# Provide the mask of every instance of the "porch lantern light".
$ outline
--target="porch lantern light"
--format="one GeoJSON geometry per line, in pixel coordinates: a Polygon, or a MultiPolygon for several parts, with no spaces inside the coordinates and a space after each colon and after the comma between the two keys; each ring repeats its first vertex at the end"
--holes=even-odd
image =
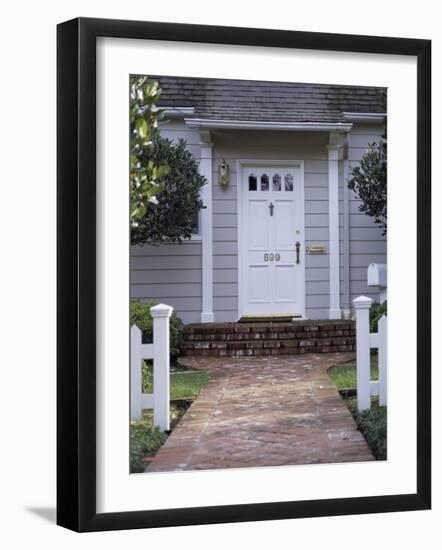
{"type": "Polygon", "coordinates": [[[220,175],[219,184],[222,189],[227,189],[229,185],[230,181],[229,174],[230,171],[229,166],[224,159],[223,159],[219,167],[219,173],[220,175]]]}

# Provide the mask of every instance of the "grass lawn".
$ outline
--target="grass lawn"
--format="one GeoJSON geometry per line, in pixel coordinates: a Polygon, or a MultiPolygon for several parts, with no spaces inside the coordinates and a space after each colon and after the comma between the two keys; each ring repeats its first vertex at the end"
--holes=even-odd
{"type": "MultiPolygon", "coordinates": [[[[327,371],[329,376],[336,386],[338,390],[351,389],[356,389],[356,361],[352,361],[331,368],[327,371]]],[[[377,355],[371,355],[371,379],[375,381],[378,377],[378,362],[377,355]]]]}
{"type": "Polygon", "coordinates": [[[195,399],[199,394],[201,390],[206,384],[208,380],[208,375],[204,372],[198,371],[200,372],[177,372],[171,374],[171,399],[195,399]]]}
{"type": "MultiPolygon", "coordinates": [[[[143,420],[131,422],[130,435],[130,452],[131,464],[130,469],[131,473],[143,472],[148,464],[148,458],[155,455],[167,438],[167,434],[153,427],[153,410],[143,410],[143,420]]],[[[208,381],[208,375],[201,371],[179,371],[170,373],[170,382],[171,400],[170,409],[171,431],[175,427],[179,420],[208,381]]],[[[143,393],[153,393],[153,375],[152,362],[145,362],[143,366],[143,393]]]]}
{"type": "MultiPolygon", "coordinates": [[[[366,411],[358,412],[356,397],[350,396],[344,398],[347,405],[360,430],[364,436],[373,454],[377,460],[385,460],[387,457],[387,407],[383,406],[379,406],[377,397],[372,397],[371,402],[371,409],[366,411]]],[[[336,386],[338,390],[351,390],[356,388],[356,363],[354,361],[331,367],[328,371],[329,376],[336,386]]],[[[378,374],[377,355],[371,355],[371,379],[374,380],[378,378],[378,374]]]]}
{"type": "MultiPolygon", "coordinates": [[[[206,384],[208,380],[208,375],[202,371],[185,371],[171,372],[170,377],[170,386],[171,400],[184,399],[189,399],[194,400],[199,394],[201,390],[206,384]]],[[[143,368],[143,393],[153,393],[153,368],[151,362],[145,362],[143,368]]]]}

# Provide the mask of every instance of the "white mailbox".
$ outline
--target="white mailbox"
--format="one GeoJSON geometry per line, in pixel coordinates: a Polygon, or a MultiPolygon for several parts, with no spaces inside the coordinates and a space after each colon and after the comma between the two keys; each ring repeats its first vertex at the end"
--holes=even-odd
{"type": "Polygon", "coordinates": [[[373,263],[368,266],[367,277],[367,286],[375,286],[379,288],[380,296],[380,302],[383,303],[386,299],[387,277],[387,264],[382,264],[373,263]]]}

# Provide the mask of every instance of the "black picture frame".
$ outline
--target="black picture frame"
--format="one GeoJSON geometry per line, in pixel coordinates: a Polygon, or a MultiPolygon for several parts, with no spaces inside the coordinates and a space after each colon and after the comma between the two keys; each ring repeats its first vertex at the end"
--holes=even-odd
{"type": "Polygon", "coordinates": [[[58,328],[57,425],[57,524],[79,532],[201,524],[418,510],[430,509],[431,503],[431,335],[431,284],[431,206],[430,168],[431,162],[431,41],[403,38],[345,35],[277,30],[82,18],[58,24],[57,99],[58,260],[57,269],[58,284],[57,301],[58,328]],[[417,493],[354,498],[233,505],[96,514],[96,243],[96,231],[96,37],[145,39],[349,52],[403,55],[417,57],[417,358],[417,493]]]}

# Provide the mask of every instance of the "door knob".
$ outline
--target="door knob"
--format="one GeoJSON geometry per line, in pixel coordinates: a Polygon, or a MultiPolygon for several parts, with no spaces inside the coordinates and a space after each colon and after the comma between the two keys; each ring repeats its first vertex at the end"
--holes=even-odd
{"type": "Polygon", "coordinates": [[[300,248],[301,244],[298,240],[295,244],[296,254],[296,264],[299,264],[300,262],[300,248]]]}

